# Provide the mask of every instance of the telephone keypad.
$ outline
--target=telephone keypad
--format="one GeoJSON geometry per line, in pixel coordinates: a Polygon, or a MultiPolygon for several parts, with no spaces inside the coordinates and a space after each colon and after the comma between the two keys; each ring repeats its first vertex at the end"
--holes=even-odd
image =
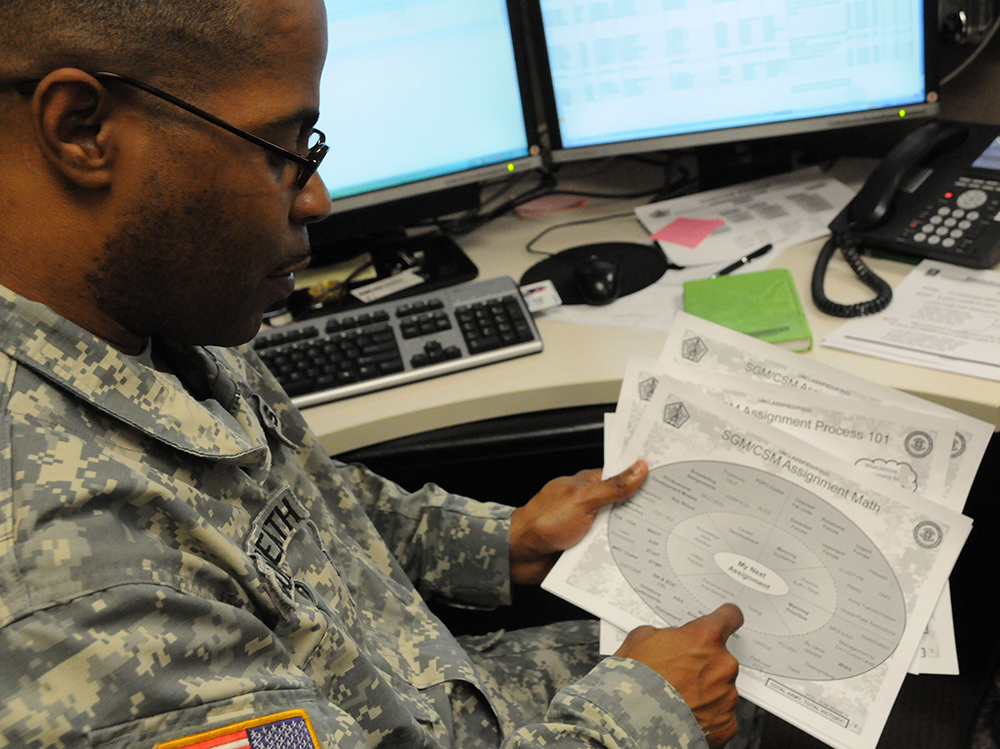
{"type": "Polygon", "coordinates": [[[990,180],[966,177],[960,177],[954,184],[949,195],[926,207],[910,221],[908,227],[899,238],[904,241],[943,248],[957,256],[970,253],[977,238],[985,228],[994,222],[1000,223],[1000,180],[990,180]]]}

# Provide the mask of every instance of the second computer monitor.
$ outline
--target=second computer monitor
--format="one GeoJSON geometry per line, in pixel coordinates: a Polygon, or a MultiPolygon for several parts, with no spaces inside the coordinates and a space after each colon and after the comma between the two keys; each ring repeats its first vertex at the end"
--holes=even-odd
{"type": "Polygon", "coordinates": [[[935,55],[936,12],[922,0],[532,0],[554,161],[560,161],[791,134],[936,113],[935,55]]]}

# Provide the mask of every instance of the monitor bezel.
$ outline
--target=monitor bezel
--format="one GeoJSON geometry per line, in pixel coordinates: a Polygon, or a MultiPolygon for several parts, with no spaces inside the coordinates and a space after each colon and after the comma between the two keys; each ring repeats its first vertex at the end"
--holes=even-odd
{"type": "Polygon", "coordinates": [[[518,0],[505,0],[511,32],[511,40],[520,95],[528,153],[524,156],[408,182],[380,189],[334,198],[332,202],[332,216],[367,209],[384,204],[416,198],[427,204],[426,197],[436,192],[447,192],[459,187],[476,183],[490,181],[542,167],[543,159],[539,136],[539,120],[536,108],[529,64],[528,38],[518,0]]]}
{"type": "Polygon", "coordinates": [[[688,148],[796,135],[899,121],[901,108],[906,109],[905,119],[933,117],[939,115],[938,90],[939,85],[938,56],[937,11],[936,0],[923,0],[924,42],[925,100],[886,108],[861,110],[811,117],[634,139],[612,141],[592,145],[565,147],[562,143],[553,81],[544,31],[540,0],[526,0],[526,23],[536,61],[536,78],[540,98],[539,107],[546,124],[547,148],[552,163],[558,163],[688,148]]]}

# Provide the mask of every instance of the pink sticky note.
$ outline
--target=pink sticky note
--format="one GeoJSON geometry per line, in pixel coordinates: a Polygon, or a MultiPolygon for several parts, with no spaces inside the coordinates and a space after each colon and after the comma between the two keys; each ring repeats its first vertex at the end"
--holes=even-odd
{"type": "Polygon", "coordinates": [[[707,219],[677,218],[657,232],[651,238],[657,241],[665,241],[686,246],[692,248],[696,248],[719,227],[725,223],[722,219],[707,219]]]}

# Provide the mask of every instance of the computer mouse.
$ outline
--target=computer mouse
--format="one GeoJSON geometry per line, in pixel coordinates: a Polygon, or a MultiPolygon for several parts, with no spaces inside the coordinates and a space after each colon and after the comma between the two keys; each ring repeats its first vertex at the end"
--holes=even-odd
{"type": "Polygon", "coordinates": [[[576,283],[576,288],[584,302],[590,305],[600,306],[609,304],[618,298],[621,289],[619,267],[614,263],[600,258],[596,256],[592,256],[576,266],[574,270],[574,279],[576,283]]]}

